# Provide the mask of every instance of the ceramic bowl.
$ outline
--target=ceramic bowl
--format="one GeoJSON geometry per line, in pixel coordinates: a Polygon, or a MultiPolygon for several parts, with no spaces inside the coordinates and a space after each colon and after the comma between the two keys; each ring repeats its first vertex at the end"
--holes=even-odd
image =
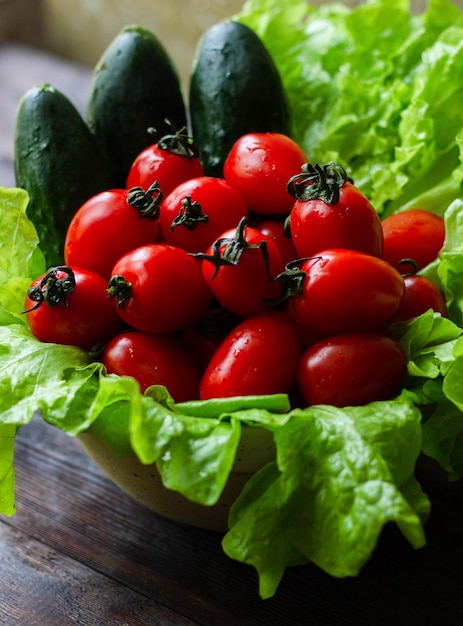
{"type": "Polygon", "coordinates": [[[89,433],[82,433],[79,437],[80,443],[87,453],[109,478],[116,485],[138,502],[159,514],[172,520],[200,528],[224,533],[228,528],[227,520],[230,507],[250,477],[262,467],[275,458],[275,448],[271,432],[260,428],[243,427],[240,442],[229,479],[218,502],[212,506],[205,506],[192,502],[180,494],[164,487],[155,465],[143,465],[136,456],[120,457],[113,453],[96,437],[89,433]]]}

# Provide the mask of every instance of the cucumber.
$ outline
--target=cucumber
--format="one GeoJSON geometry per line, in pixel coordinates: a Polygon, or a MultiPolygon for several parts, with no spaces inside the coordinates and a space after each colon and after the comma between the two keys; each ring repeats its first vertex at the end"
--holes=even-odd
{"type": "Polygon", "coordinates": [[[83,118],[69,99],[61,92],[49,84],[31,87],[20,99],[15,121],[14,162],[16,185],[29,193],[27,213],[37,230],[41,249],[49,266],[61,264],[63,260],[63,246],[67,227],[78,208],[91,196],[108,188],[111,182],[105,171],[98,147],[83,118]]]}
{"type": "Polygon", "coordinates": [[[166,50],[153,33],[139,26],[126,26],[116,36],[103,53],[95,67],[88,97],[86,119],[89,127],[99,143],[106,160],[108,169],[115,178],[118,186],[125,187],[128,173],[133,162],[140,152],[155,141],[147,129],[154,128],[161,134],[172,131],[164,122],[167,117],[178,129],[186,125],[186,108],[177,71],[166,50]]]}
{"type": "Polygon", "coordinates": [[[256,33],[246,25],[232,20],[224,20],[208,29],[198,43],[190,77],[189,100],[189,116],[192,135],[199,149],[199,156],[206,174],[216,176],[223,176],[223,164],[234,142],[241,136],[250,132],[278,132],[291,136],[291,125],[289,108],[279,72],[267,49],[256,33]]]}

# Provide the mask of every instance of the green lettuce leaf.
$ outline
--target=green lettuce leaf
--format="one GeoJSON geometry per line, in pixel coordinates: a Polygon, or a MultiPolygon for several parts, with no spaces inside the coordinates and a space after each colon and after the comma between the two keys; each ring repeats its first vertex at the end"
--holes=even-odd
{"type": "Polygon", "coordinates": [[[461,196],[463,121],[461,114],[463,57],[463,13],[448,0],[431,0],[423,14],[411,14],[409,0],[374,0],[352,8],[331,2],[316,8],[303,0],[281,3],[274,0],[248,0],[236,18],[257,31],[273,57],[282,77],[292,112],[295,139],[305,148],[309,161],[321,163],[336,161],[343,165],[380,214],[385,215],[403,208],[419,206],[443,213],[451,201],[461,196]]]}
{"type": "Polygon", "coordinates": [[[223,541],[224,550],[230,557],[254,566],[259,574],[261,596],[265,598],[273,595],[287,566],[312,562],[334,576],[355,576],[371,555],[383,525],[391,521],[396,522],[404,535],[415,548],[425,544],[422,522],[428,515],[429,503],[413,476],[415,462],[421,450],[421,415],[417,408],[405,397],[396,401],[343,410],[323,406],[293,411],[291,419],[273,430],[277,451],[277,460],[253,476],[233,506],[230,515],[230,529],[223,541]]]}
{"type": "Polygon", "coordinates": [[[16,512],[15,503],[15,478],[13,462],[14,458],[14,441],[17,429],[14,425],[0,424],[0,512],[7,516],[11,516],[16,512]]]}
{"type": "Polygon", "coordinates": [[[17,323],[17,322],[26,323],[21,315],[24,305],[25,294],[32,280],[45,270],[45,263],[43,255],[38,247],[38,237],[35,227],[27,218],[28,195],[24,190],[15,188],[9,189],[0,186],[0,221],[1,243],[0,266],[0,324],[17,323]]]}

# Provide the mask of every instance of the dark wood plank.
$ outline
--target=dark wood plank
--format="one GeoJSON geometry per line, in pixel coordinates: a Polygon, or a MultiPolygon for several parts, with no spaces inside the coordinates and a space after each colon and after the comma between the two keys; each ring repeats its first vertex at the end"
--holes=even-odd
{"type": "Polygon", "coordinates": [[[196,626],[194,622],[105,576],[63,555],[45,544],[3,524],[0,528],[0,563],[2,570],[0,617],[1,624],[26,626],[36,624],[65,626],[72,623],[81,626],[99,624],[153,626],[196,626]]]}

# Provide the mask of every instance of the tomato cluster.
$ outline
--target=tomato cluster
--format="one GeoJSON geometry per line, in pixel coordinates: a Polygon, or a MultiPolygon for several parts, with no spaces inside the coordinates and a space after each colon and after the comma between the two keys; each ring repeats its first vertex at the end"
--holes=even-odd
{"type": "Polygon", "coordinates": [[[96,354],[110,373],[133,376],[143,391],[152,384],[164,384],[176,401],[232,396],[289,393],[295,404],[360,404],[393,396],[406,372],[406,358],[400,346],[386,333],[391,323],[416,316],[430,308],[446,316],[445,302],[435,285],[415,272],[437,256],[445,238],[443,220],[426,211],[407,211],[381,221],[376,211],[339,164],[311,165],[302,149],[292,139],[277,133],[251,133],[237,140],[225,162],[223,179],[205,175],[191,139],[183,128],[148,147],[134,160],[125,189],[110,189],[87,200],[75,215],[66,234],[64,266],[53,268],[34,282],[26,296],[26,313],[32,332],[43,341],[76,345],[96,354]]]}

